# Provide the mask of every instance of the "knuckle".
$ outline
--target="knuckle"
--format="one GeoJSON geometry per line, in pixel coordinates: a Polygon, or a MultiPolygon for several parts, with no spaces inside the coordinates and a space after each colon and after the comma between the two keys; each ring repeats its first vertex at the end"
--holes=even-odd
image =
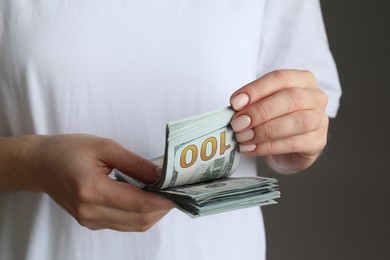
{"type": "Polygon", "coordinates": [[[260,97],[265,97],[267,95],[267,91],[266,88],[262,87],[258,84],[259,80],[258,80],[254,82],[256,83],[250,86],[254,86],[251,89],[251,91],[253,91],[256,96],[262,98],[260,97]]]}
{"type": "Polygon", "coordinates": [[[87,185],[78,185],[75,190],[75,192],[76,200],[80,202],[92,202],[96,200],[96,194],[95,192],[90,185],[86,184],[87,185]]]}
{"type": "Polygon", "coordinates": [[[316,86],[317,82],[317,81],[316,77],[314,73],[308,70],[303,70],[302,72],[310,85],[312,86],[316,86]]]}
{"type": "Polygon", "coordinates": [[[264,122],[268,120],[269,117],[267,109],[263,103],[259,102],[255,105],[256,112],[256,116],[259,120],[260,122],[264,122]]]}
{"type": "Polygon", "coordinates": [[[79,204],[73,207],[73,214],[75,218],[79,221],[86,221],[91,218],[90,212],[85,205],[81,204],[79,204]]]}
{"type": "Polygon", "coordinates": [[[155,223],[156,223],[166,215],[169,211],[170,210],[165,210],[161,211],[157,211],[145,214],[140,215],[138,221],[137,225],[136,225],[138,230],[141,232],[144,232],[148,230],[152,227],[153,227],[155,223]]]}
{"type": "Polygon", "coordinates": [[[117,143],[115,141],[109,138],[98,138],[96,141],[95,145],[99,148],[103,150],[109,149],[107,150],[112,149],[110,148],[117,145],[117,143]]]}
{"type": "Polygon", "coordinates": [[[79,224],[80,225],[86,227],[88,227],[88,225],[86,221],[85,220],[76,218],[76,219],[79,224]]]}
{"type": "Polygon", "coordinates": [[[135,158],[136,162],[135,160],[135,165],[136,169],[141,169],[145,168],[145,160],[141,157],[137,157],[135,158]]]}
{"type": "Polygon", "coordinates": [[[76,219],[76,220],[79,224],[80,225],[89,229],[94,230],[98,230],[98,228],[90,224],[90,222],[84,219],[76,219]]]}
{"type": "Polygon", "coordinates": [[[292,110],[296,111],[302,108],[304,103],[304,96],[303,98],[301,89],[293,88],[289,88],[287,91],[290,103],[292,110]]]}
{"type": "Polygon", "coordinates": [[[262,144],[261,145],[260,149],[262,154],[269,154],[267,155],[273,154],[273,145],[272,141],[267,142],[262,144]]]}
{"type": "Polygon", "coordinates": [[[288,137],[287,145],[288,149],[292,152],[296,152],[300,150],[300,136],[293,136],[289,138],[288,137]]]}
{"type": "Polygon", "coordinates": [[[267,124],[264,124],[264,133],[266,140],[272,140],[274,137],[274,132],[275,132],[273,124],[269,123],[265,123],[267,124]]]}
{"type": "Polygon", "coordinates": [[[291,79],[290,77],[290,73],[287,72],[289,71],[283,70],[276,70],[270,73],[272,74],[272,75],[275,79],[276,80],[283,83],[289,83],[291,79]]]}
{"type": "Polygon", "coordinates": [[[132,211],[143,214],[147,214],[149,211],[147,202],[144,200],[140,200],[142,199],[138,200],[134,202],[133,201],[132,207],[132,211]]]}
{"type": "Polygon", "coordinates": [[[298,118],[297,122],[298,126],[298,130],[300,128],[305,132],[313,131],[319,127],[319,122],[320,122],[319,118],[314,116],[314,114],[307,111],[303,112],[302,112],[298,118]]]}
{"type": "Polygon", "coordinates": [[[82,225],[81,221],[85,218],[83,218],[84,213],[82,207],[78,206],[74,206],[76,207],[73,207],[73,214],[75,218],[79,221],[80,225],[82,225]]]}
{"type": "Polygon", "coordinates": [[[323,117],[323,118],[321,122],[322,123],[321,125],[323,128],[325,132],[326,135],[328,130],[329,124],[329,120],[330,120],[328,116],[325,114],[323,117]]]}
{"type": "Polygon", "coordinates": [[[137,228],[139,232],[144,232],[150,229],[162,216],[161,214],[157,214],[147,213],[148,214],[143,214],[139,217],[137,225],[137,228]]]}
{"type": "Polygon", "coordinates": [[[94,227],[90,226],[87,226],[88,229],[92,231],[97,231],[103,229],[103,228],[94,227]]]}
{"type": "Polygon", "coordinates": [[[329,98],[328,96],[324,91],[320,90],[320,95],[319,93],[320,99],[321,102],[322,100],[322,104],[325,106],[328,104],[329,98]]]}
{"type": "Polygon", "coordinates": [[[152,226],[139,226],[136,230],[136,231],[141,232],[145,232],[149,230],[152,226]]]}
{"type": "Polygon", "coordinates": [[[327,144],[328,139],[327,128],[324,128],[324,129],[321,135],[323,137],[318,139],[320,139],[319,143],[320,149],[326,148],[325,147],[327,144]]]}
{"type": "Polygon", "coordinates": [[[154,217],[150,214],[145,214],[141,216],[139,224],[140,227],[151,227],[156,221],[154,217]]]}
{"type": "Polygon", "coordinates": [[[320,140],[319,146],[320,150],[324,149],[327,143],[327,137],[326,136],[320,140]]]}

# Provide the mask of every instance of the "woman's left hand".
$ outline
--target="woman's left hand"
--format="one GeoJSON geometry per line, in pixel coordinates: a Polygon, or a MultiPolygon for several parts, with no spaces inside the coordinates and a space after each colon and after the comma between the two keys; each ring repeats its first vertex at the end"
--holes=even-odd
{"type": "Polygon", "coordinates": [[[259,156],[265,156],[266,161],[271,168],[280,173],[293,173],[303,170],[312,165],[326,145],[329,119],[325,112],[328,99],[327,95],[317,87],[315,76],[310,71],[292,70],[278,70],[269,73],[237,90],[232,96],[230,100],[233,109],[237,111],[230,124],[236,133],[236,137],[241,152],[248,155],[259,156]]]}

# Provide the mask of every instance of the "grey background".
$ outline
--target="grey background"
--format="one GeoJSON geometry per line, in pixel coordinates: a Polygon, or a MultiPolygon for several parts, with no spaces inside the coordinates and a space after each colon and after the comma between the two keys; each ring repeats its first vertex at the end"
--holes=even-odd
{"type": "Polygon", "coordinates": [[[262,175],[278,177],[282,196],[278,205],[263,207],[267,237],[267,260],[289,259],[342,260],[390,259],[390,162],[390,129],[389,124],[390,106],[390,18],[388,1],[373,0],[369,1],[359,0],[350,1],[344,0],[322,0],[321,3],[330,45],[337,64],[343,89],[340,109],[337,118],[331,120],[328,145],[320,160],[310,169],[296,175],[289,176],[275,175],[263,163],[259,164],[262,175]]]}

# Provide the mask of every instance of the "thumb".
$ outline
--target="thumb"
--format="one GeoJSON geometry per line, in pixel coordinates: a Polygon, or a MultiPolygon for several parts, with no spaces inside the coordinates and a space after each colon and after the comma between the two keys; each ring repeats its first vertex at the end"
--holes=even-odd
{"type": "Polygon", "coordinates": [[[109,167],[117,169],[123,173],[141,182],[146,184],[150,184],[155,182],[159,179],[158,175],[159,171],[158,166],[150,161],[128,150],[119,144],[115,142],[109,148],[105,147],[103,152],[104,154],[104,158],[103,160],[109,167]]]}

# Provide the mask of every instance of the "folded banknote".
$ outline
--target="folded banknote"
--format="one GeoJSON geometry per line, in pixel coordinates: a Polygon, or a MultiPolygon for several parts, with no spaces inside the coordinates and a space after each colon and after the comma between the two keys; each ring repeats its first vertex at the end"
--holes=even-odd
{"type": "Polygon", "coordinates": [[[166,142],[164,155],[151,161],[162,167],[162,175],[156,183],[151,185],[145,185],[114,169],[115,176],[118,178],[160,195],[170,200],[181,210],[193,218],[218,213],[254,206],[262,206],[276,203],[275,199],[280,197],[276,179],[261,177],[237,177],[231,176],[239,163],[240,155],[233,131],[230,126],[230,122],[235,112],[229,107],[167,123],[166,130],[166,142]]]}

